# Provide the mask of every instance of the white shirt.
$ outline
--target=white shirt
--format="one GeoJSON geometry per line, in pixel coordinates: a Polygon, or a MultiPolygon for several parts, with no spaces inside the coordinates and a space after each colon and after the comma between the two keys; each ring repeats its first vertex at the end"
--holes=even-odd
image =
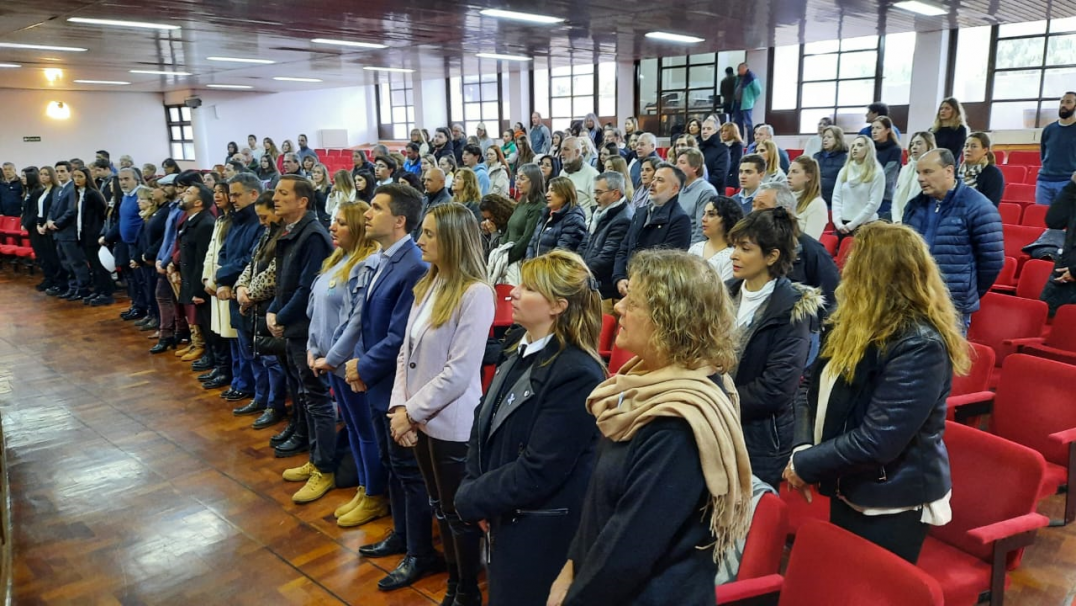
{"type": "Polygon", "coordinates": [[[732,247],[726,248],[717,252],[708,258],[704,257],[705,251],[706,241],[694,243],[689,249],[687,253],[704,258],[718,273],[722,282],[734,278],[731,259],[732,247]]]}
{"type": "Polygon", "coordinates": [[[421,303],[416,317],[412,325],[409,335],[413,346],[414,341],[429,324],[438,290],[441,285],[440,280],[436,280],[430,289],[425,298],[421,303]]]}
{"type": "Polygon", "coordinates": [[[525,348],[522,358],[525,358],[538,353],[543,350],[546,345],[550,342],[554,335],[551,333],[533,342],[534,343],[529,342],[529,335],[525,333],[520,341],[519,345],[521,348],[525,348]]]}
{"type": "Polygon", "coordinates": [[[577,202],[579,206],[583,208],[587,217],[590,217],[595,206],[594,193],[595,180],[600,174],[596,169],[584,161],[580,170],[573,173],[569,172],[565,169],[561,172],[560,176],[566,177],[574,183],[577,195],[577,202]]]}
{"type": "Polygon", "coordinates": [[[76,217],[77,233],[80,239],[82,231],[82,215],[83,201],[86,189],[84,188],[79,191],[79,195],[76,204],[76,217]]]}
{"type": "Polygon", "coordinates": [[[761,305],[767,301],[775,288],[776,280],[771,278],[758,292],[753,292],[748,289],[746,281],[741,285],[740,294],[740,300],[737,318],[737,326],[742,327],[750,325],[756,311],[761,305]]]}
{"type": "Polygon", "coordinates": [[[405,241],[411,241],[410,235],[406,235],[391,246],[386,250],[382,251],[379,265],[377,271],[370,281],[366,291],[367,301],[372,292],[374,285],[388,265],[390,260],[400,248],[404,245],[405,241]]]}
{"type": "Polygon", "coordinates": [[[50,186],[44,190],[44,191],[38,199],[38,211],[37,216],[42,219],[45,219],[44,202],[49,192],[51,191],[52,187],[50,186]]]}

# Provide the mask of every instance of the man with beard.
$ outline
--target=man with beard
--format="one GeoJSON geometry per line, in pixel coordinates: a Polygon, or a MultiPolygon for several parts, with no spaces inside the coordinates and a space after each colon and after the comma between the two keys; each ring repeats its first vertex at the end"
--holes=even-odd
{"type": "Polygon", "coordinates": [[[467,139],[464,127],[461,123],[454,123],[451,127],[451,142],[456,160],[458,165],[463,166],[463,160],[462,156],[464,147],[467,145],[467,139]]]}
{"type": "Polygon", "coordinates": [[[444,156],[455,156],[453,146],[451,142],[451,134],[447,128],[443,127],[439,127],[435,131],[432,142],[433,148],[431,152],[439,162],[444,156]]]}
{"type": "Polygon", "coordinates": [[[1061,190],[1067,184],[1076,168],[1076,127],[1072,127],[1076,120],[1076,92],[1066,92],[1061,99],[1058,110],[1059,120],[1046,126],[1041,134],[1040,149],[1042,164],[1037,180],[1036,195],[1036,204],[1050,205],[1061,190]]]}
{"type": "Polygon", "coordinates": [[[563,169],[560,176],[566,177],[574,183],[577,194],[577,203],[585,211],[588,220],[595,205],[594,195],[595,181],[600,173],[588,163],[583,160],[582,143],[578,138],[570,137],[564,140],[561,146],[560,153],[563,169]]]}
{"type": "Polygon", "coordinates": [[[529,132],[529,136],[532,149],[536,155],[546,154],[549,153],[551,142],[551,135],[548,127],[543,124],[541,116],[538,112],[533,112],[531,116],[531,128],[529,132]]]}
{"type": "Polygon", "coordinates": [[[719,195],[725,195],[725,180],[729,166],[729,148],[722,142],[718,133],[720,126],[717,117],[711,115],[702,122],[701,129],[702,138],[698,145],[705,158],[705,165],[710,183],[719,195]]]}

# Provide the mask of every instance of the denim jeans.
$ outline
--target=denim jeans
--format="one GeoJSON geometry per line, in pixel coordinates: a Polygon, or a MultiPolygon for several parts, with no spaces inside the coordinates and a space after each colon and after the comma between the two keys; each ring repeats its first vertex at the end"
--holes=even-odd
{"type": "Polygon", "coordinates": [[[1039,179],[1036,185],[1035,204],[1045,205],[1049,206],[1064,187],[1070,180],[1054,182],[1045,181],[1039,179]]]}

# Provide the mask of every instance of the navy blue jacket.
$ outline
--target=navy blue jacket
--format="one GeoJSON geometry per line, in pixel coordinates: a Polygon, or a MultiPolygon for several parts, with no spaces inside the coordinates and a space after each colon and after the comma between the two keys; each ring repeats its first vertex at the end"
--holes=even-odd
{"type": "Polygon", "coordinates": [[[409,315],[414,302],[413,287],[427,271],[427,265],[421,259],[421,252],[408,235],[408,240],[389,260],[383,260],[368,290],[368,296],[361,315],[361,328],[363,349],[355,352],[358,358],[357,369],[360,377],[367,387],[367,400],[373,409],[380,412],[387,412],[390,401],[400,347],[403,341],[409,315]]]}
{"type": "Polygon", "coordinates": [[[900,145],[888,139],[885,143],[876,144],[876,157],[879,163],[883,167],[886,181],[884,198],[882,199],[891,201],[894,193],[897,179],[903,162],[903,151],[900,145]]]}
{"type": "Polygon", "coordinates": [[[140,233],[137,247],[130,255],[143,266],[154,267],[157,254],[162,244],[169,207],[165,205],[158,208],[156,212],[146,220],[140,233]]]}
{"type": "MultiPolygon", "coordinates": [[[[930,503],[944,496],[951,488],[948,454],[943,441],[947,398],[950,392],[953,371],[944,341],[932,325],[913,325],[883,350],[871,345],[857,366],[851,383],[839,376],[829,398],[820,444],[793,455],[794,471],[807,483],[819,483],[820,492],[826,496],[842,495],[857,506],[887,508],[908,507],[930,503]]],[[[821,358],[816,362],[806,397],[796,404],[796,445],[812,444],[822,369],[829,360],[821,358]]]]}
{"type": "Polygon", "coordinates": [[[992,202],[995,207],[999,205],[1003,196],[1005,185],[1004,175],[997,166],[991,164],[983,167],[976,180],[975,189],[992,202]]]}
{"type": "Polygon", "coordinates": [[[107,204],[104,197],[100,191],[88,188],[82,199],[82,229],[80,243],[83,248],[96,250],[107,212],[107,204]]]}
{"type": "Polygon", "coordinates": [[[618,207],[609,211],[601,217],[600,222],[580,251],[585,262],[598,281],[602,299],[620,298],[613,278],[613,274],[616,256],[622,242],[626,236],[634,214],[634,208],[626,201],[618,207]]]}
{"type": "MultiPolygon", "coordinates": [[[[258,221],[254,205],[250,204],[244,208],[232,213],[230,226],[222,244],[218,257],[218,269],[214,280],[218,287],[223,286],[233,287],[245,268],[251,261],[253,250],[264,229],[258,221]]],[[[232,326],[241,326],[242,319],[238,302],[232,298],[229,307],[232,326]]]]}
{"type": "Polygon", "coordinates": [[[834,188],[840,171],[845,165],[847,158],[847,151],[833,152],[822,151],[815,154],[814,158],[819,164],[822,195],[828,206],[831,202],[834,188]]]}
{"type": "Polygon", "coordinates": [[[61,187],[57,193],[53,204],[48,213],[48,219],[54,222],[56,229],[53,233],[54,240],[73,242],[77,240],[76,214],[77,210],[77,193],[74,183],[70,181],[61,187]]]}
{"type": "MultiPolygon", "coordinates": [[[[941,271],[956,308],[960,313],[969,314],[979,309],[979,300],[991,287],[1004,265],[1004,246],[1001,219],[997,210],[986,197],[959,181],[949,201],[938,205],[939,221],[933,242],[926,242],[941,271]]],[[[929,214],[935,212],[935,200],[924,193],[908,201],[902,222],[925,236],[928,228],[929,214]]]]}
{"type": "Polygon", "coordinates": [[[729,147],[722,142],[719,135],[715,133],[710,139],[700,139],[699,148],[703,154],[710,184],[714,187],[719,195],[725,195],[726,179],[730,169],[729,156],[729,147]]]}
{"type": "Polygon", "coordinates": [[[579,251],[585,245],[588,235],[586,216],[585,212],[579,205],[565,206],[557,211],[551,213],[548,207],[543,210],[530,241],[527,252],[527,258],[532,258],[555,249],[562,249],[574,252],[579,251]]]}
{"type": "Polygon", "coordinates": [[[332,251],[332,242],[328,233],[317,220],[314,211],[308,211],[289,233],[285,233],[278,239],[275,252],[277,281],[276,295],[267,312],[276,314],[276,323],[284,327],[284,337],[288,339],[301,339],[305,342],[308,337],[309,319],[306,312],[311,288],[324,260],[332,251]]]}
{"type": "Polygon", "coordinates": [[[631,258],[637,251],[656,248],[665,248],[686,250],[690,247],[692,226],[690,219],[679,204],[677,195],[660,207],[652,205],[654,211],[648,212],[650,206],[638,209],[633,218],[627,234],[623,240],[616,256],[613,274],[613,284],[617,284],[620,280],[628,278],[627,269],[631,258]]]}
{"type": "MultiPolygon", "coordinates": [[[[744,146],[742,142],[734,142],[728,146],[729,154],[729,167],[725,182],[727,187],[740,188],[738,174],[739,176],[739,167],[744,151],[744,146]]],[[[719,191],[719,195],[725,195],[725,191],[719,191]]]]}
{"type": "Polygon", "coordinates": [[[9,216],[20,216],[22,208],[24,194],[22,183],[17,177],[15,180],[9,182],[5,181],[0,181],[0,215],[9,216]]]}

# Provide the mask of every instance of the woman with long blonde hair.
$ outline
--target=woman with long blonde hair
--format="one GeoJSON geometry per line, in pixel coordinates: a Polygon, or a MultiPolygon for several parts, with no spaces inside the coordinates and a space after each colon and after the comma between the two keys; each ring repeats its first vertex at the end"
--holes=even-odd
{"type": "Polygon", "coordinates": [[[885,172],[877,160],[873,140],[865,135],[857,135],[851,144],[846,162],[838,175],[831,202],[832,220],[840,238],[851,234],[861,226],[879,218],[878,211],[882,204],[886,190],[886,179],[885,172]]]}
{"type": "Polygon", "coordinates": [[[482,196],[479,182],[476,174],[472,169],[464,167],[457,170],[452,185],[451,190],[453,194],[453,201],[463,205],[474,213],[476,218],[481,216],[479,206],[482,196]]]}
{"type": "Polygon", "coordinates": [[[818,162],[811,156],[801,155],[791,163],[787,177],[789,187],[797,198],[796,216],[800,231],[815,239],[820,238],[829,220],[829,209],[821,194],[821,174],[818,162]]]}
{"type": "Polygon", "coordinates": [[[623,193],[626,200],[630,201],[633,200],[635,192],[627,163],[623,157],[617,155],[606,160],[604,166],[605,171],[617,172],[625,176],[624,190],[623,193]]]}
{"type": "MultiPolygon", "coordinates": [[[[719,133],[720,141],[729,148],[729,170],[725,179],[725,184],[738,184],[738,172],[741,159],[744,154],[744,143],[738,126],[732,122],[725,122],[719,129],[719,133]]],[[[719,192],[720,195],[725,192],[719,192]]]]}
{"type": "Polygon", "coordinates": [[[361,336],[361,315],[368,287],[379,266],[378,245],[366,237],[364,215],[370,206],[362,201],[342,203],[335,211],[330,230],[336,249],[323,263],[320,274],[313,283],[307,313],[311,320],[308,343],[308,363],[315,372],[326,374],[336,396],[348,434],[349,442],[357,473],[359,487],[353,499],[335,510],[338,526],[345,527],[357,526],[388,514],[387,481],[381,462],[370,411],[364,393],[353,391],[345,382],[345,362],[353,357],[361,336]]]}
{"type": "Polygon", "coordinates": [[[474,414],[482,395],[480,372],[487,338],[494,316],[494,292],[488,283],[478,223],[471,210],[458,203],[446,203],[431,208],[423,219],[418,244],[429,270],[414,287],[414,300],[404,333],[389,408],[391,436],[403,447],[413,447],[440,530],[449,571],[448,592],[457,604],[482,604],[478,578],[482,566],[479,547],[481,534],[475,526],[462,523],[455,506],[455,497],[463,477],[474,414]]]}
{"type": "Polygon", "coordinates": [[[756,146],[756,153],[762,156],[766,162],[766,171],[762,179],[762,183],[782,183],[787,182],[787,176],[780,166],[780,156],[776,145],[770,140],[759,142],[756,146]]]}
{"type": "Polygon", "coordinates": [[[864,537],[915,564],[929,526],[949,523],[951,487],[948,458],[943,440],[947,400],[953,374],[965,374],[970,366],[969,349],[959,327],[960,319],[937,266],[923,239],[911,227],[877,222],[861,227],[836,292],[836,310],[829,320],[831,329],[813,372],[807,396],[797,405],[796,450],[783,475],[793,487],[805,491],[816,483],[821,493],[831,497],[831,522],[864,537]]]}
{"type": "Polygon", "coordinates": [[[604,365],[597,352],[601,321],[601,300],[590,270],[577,254],[557,250],[522,263],[520,284],[512,290],[513,321],[526,331],[517,343],[508,348],[506,359],[499,366],[476,418],[468,451],[467,473],[455,498],[461,519],[482,525],[497,548],[489,553],[490,604],[509,604],[517,606],[544,606],[549,588],[567,557],[569,545],[575,533],[595,457],[596,426],[586,410],[586,397],[605,377],[604,365]],[[517,509],[533,512],[529,517],[515,516],[517,509]],[[532,469],[542,469],[542,474],[532,475],[532,469]],[[565,511],[566,515],[542,515],[565,511]],[[519,443],[529,445],[520,452],[519,443]]]}

